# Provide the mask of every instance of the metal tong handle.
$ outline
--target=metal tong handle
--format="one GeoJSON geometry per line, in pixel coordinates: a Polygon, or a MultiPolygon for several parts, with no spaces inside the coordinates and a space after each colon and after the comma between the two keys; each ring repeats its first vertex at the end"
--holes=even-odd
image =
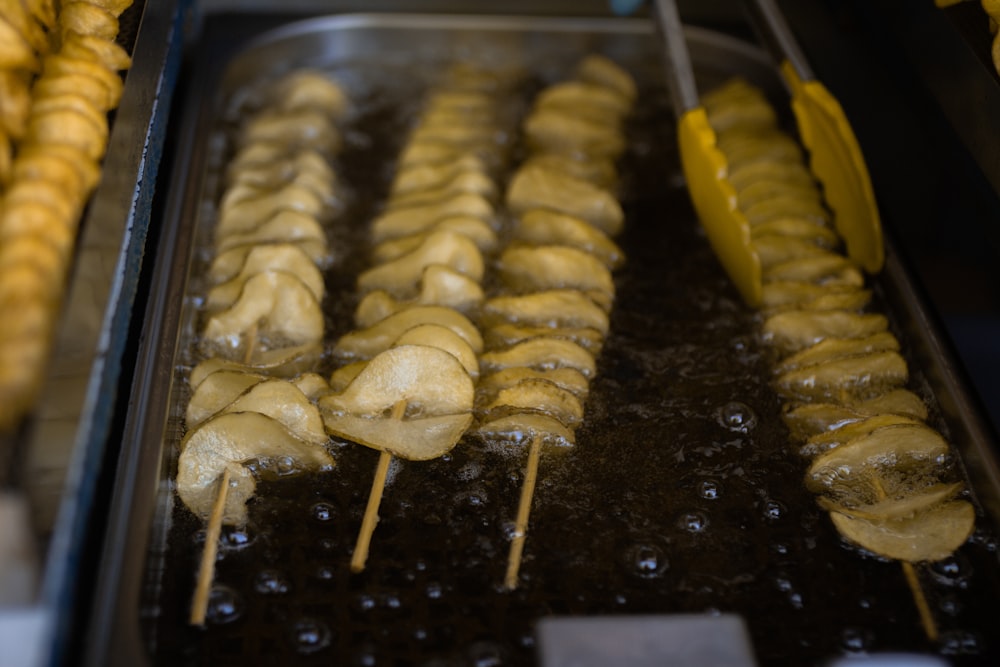
{"type": "Polygon", "coordinates": [[[674,109],[678,117],[701,104],[697,89],[692,65],[684,34],[683,28],[675,0],[654,0],[653,7],[665,44],[663,52],[668,84],[674,109]]]}
{"type": "Polygon", "coordinates": [[[778,7],[775,0],[747,0],[747,7],[754,24],[763,33],[765,40],[778,57],[788,61],[794,69],[802,81],[814,80],[815,76],[804,53],[801,49],[782,12],[778,7]]]}

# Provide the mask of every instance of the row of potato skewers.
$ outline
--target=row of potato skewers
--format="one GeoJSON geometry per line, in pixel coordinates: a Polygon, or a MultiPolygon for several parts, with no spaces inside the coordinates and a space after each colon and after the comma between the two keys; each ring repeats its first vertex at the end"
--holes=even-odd
{"type": "Polygon", "coordinates": [[[610,239],[624,227],[624,213],[613,192],[617,184],[616,161],[626,149],[624,124],[636,97],[635,85],[630,76],[605,58],[591,57],[581,61],[571,80],[550,85],[538,94],[522,126],[527,158],[515,171],[506,191],[506,205],[513,221],[495,265],[500,288],[484,304],[482,318],[487,349],[480,360],[484,375],[477,390],[480,437],[527,446],[528,452],[504,584],[507,589],[516,589],[542,447],[574,445],[576,428],[582,423],[589,384],[597,372],[596,360],[609,329],[609,314],[616,294],[612,273],[625,260],[621,249],[610,239]]]}
{"type": "MultiPolygon", "coordinates": [[[[244,524],[256,474],[330,468],[329,434],[380,450],[380,458],[351,569],[363,569],[391,459],[426,460],[446,454],[467,432],[488,441],[528,446],[528,460],[504,584],[516,588],[541,446],[573,444],[615,296],[611,271],[625,259],[611,237],[622,229],[623,213],[613,194],[616,160],[625,148],[622,123],[634,100],[636,88],[626,73],[602,57],[584,59],[573,80],[551,86],[538,96],[522,127],[528,154],[511,179],[503,200],[512,226],[501,229],[496,172],[506,157],[495,106],[511,82],[475,68],[454,68],[429,95],[402,151],[386,207],[371,225],[373,266],[359,275],[355,329],[339,338],[332,352],[339,365],[328,380],[313,373],[324,348],[322,265],[328,256],[322,224],[336,205],[336,182],[330,163],[341,141],[336,126],[347,105],[338,86],[318,72],[297,72],[273,84],[263,95],[264,108],[243,123],[219,208],[201,344],[208,358],[194,369],[177,479],[179,496],[194,513],[215,523],[244,524]],[[487,296],[482,285],[491,270],[499,287],[487,296]]],[[[778,129],[773,111],[758,90],[736,81],[703,98],[764,270],[762,336],[779,351],[774,387],[786,402],[785,421],[802,454],[812,458],[806,480],[842,535],[872,552],[908,563],[946,558],[970,535],[975,515],[958,482],[943,480],[951,452],[941,435],[926,425],[927,407],[907,388],[908,370],[884,315],[870,311],[871,294],[859,269],[839,251],[840,242],[798,145],[778,129]]]]}
{"type": "Polygon", "coordinates": [[[510,83],[506,78],[472,66],[453,66],[428,93],[402,149],[386,203],[370,226],[373,266],[360,274],[356,284],[362,297],[355,314],[356,329],[338,339],[333,355],[342,365],[331,375],[332,394],[320,400],[329,432],[339,437],[380,450],[379,462],[350,568],[356,572],[364,569],[388,470],[394,457],[420,462],[443,456],[457,444],[473,422],[474,385],[479,378],[483,339],[474,321],[485,297],[482,284],[487,268],[486,256],[498,245],[496,170],[503,158],[503,130],[497,111],[510,83]]]}
{"type": "Polygon", "coordinates": [[[235,153],[225,172],[224,190],[216,213],[200,337],[200,353],[206,358],[193,368],[188,379],[191,392],[185,415],[187,431],[179,447],[177,494],[190,510],[208,521],[206,544],[191,613],[191,623],[204,623],[221,525],[247,523],[247,502],[255,493],[257,475],[285,475],[307,470],[324,470],[334,465],[316,398],[328,390],[327,380],[314,372],[323,354],[325,324],[322,305],[326,286],[321,269],[330,259],[326,228],[338,207],[337,182],[332,162],[343,142],[337,123],[348,113],[348,100],[338,85],[318,71],[295,71],[267,85],[253,102],[260,108],[246,116],[236,132],[235,153]]]}
{"type": "Polygon", "coordinates": [[[752,247],[760,258],[763,278],[761,337],[777,351],[773,385],[785,403],[783,415],[795,447],[810,462],[804,479],[845,539],[881,556],[903,562],[930,637],[937,634],[910,564],[947,558],[971,535],[976,515],[972,504],[959,497],[965,489],[954,469],[951,449],[941,434],[926,424],[929,409],[921,398],[906,388],[910,374],[887,318],[872,305],[872,294],[859,267],[844,254],[817,183],[806,166],[801,147],[778,127],[773,109],[760,91],[739,79],[702,97],[706,111],[728,165],[728,178],[737,192],[739,208],[750,224],[752,247]]]}
{"type": "Polygon", "coordinates": [[[14,0],[0,5],[0,433],[13,432],[34,404],[41,387],[83,211],[101,176],[101,162],[107,148],[109,132],[108,113],[117,107],[124,87],[120,72],[130,67],[130,55],[115,42],[119,29],[118,16],[131,4],[131,0],[93,0],[56,3],[49,0],[14,0]]]}
{"type": "MultiPolygon", "coordinates": [[[[328,434],[381,451],[351,569],[363,569],[391,459],[426,460],[444,455],[469,431],[494,441],[533,441],[534,454],[545,440],[571,444],[607,321],[614,292],[609,270],[623,260],[607,233],[619,231],[624,216],[608,189],[615,181],[613,160],[625,146],[620,127],[636,93],[630,77],[609,61],[594,56],[580,64],[577,81],[554,87],[541,96],[525,127],[533,155],[513,179],[505,201],[517,218],[509,245],[500,253],[501,220],[496,172],[504,159],[503,130],[495,112],[511,81],[477,68],[455,67],[429,95],[401,154],[385,210],[370,224],[374,265],[359,275],[355,329],[339,338],[332,351],[338,366],[328,380],[308,371],[318,363],[323,340],[321,266],[326,253],[320,221],[336,196],[329,161],[340,140],[334,123],[347,105],[336,85],[316,72],[297,72],[273,84],[261,96],[262,108],[242,123],[217,216],[201,340],[202,361],[189,374],[191,391],[177,474],[178,496],[195,514],[209,521],[206,550],[192,614],[193,623],[203,623],[220,525],[245,523],[256,474],[328,469],[334,462],[326,446],[328,434]],[[481,282],[493,263],[503,290],[487,299],[481,282]],[[584,102],[584,121],[577,121],[574,109],[584,102]]],[[[522,544],[530,491],[519,532],[522,544]]],[[[516,584],[516,564],[507,584],[516,584]]]]}

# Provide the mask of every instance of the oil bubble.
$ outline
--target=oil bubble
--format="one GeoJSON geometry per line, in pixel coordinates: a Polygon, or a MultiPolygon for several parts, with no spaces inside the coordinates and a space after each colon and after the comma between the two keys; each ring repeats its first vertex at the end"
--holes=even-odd
{"type": "Polygon", "coordinates": [[[233,589],[227,586],[217,584],[212,587],[206,611],[206,620],[212,624],[221,625],[234,622],[242,616],[245,605],[241,596],[233,589]]]}
{"type": "Polygon", "coordinates": [[[717,499],[719,496],[721,491],[719,483],[713,480],[705,480],[700,483],[699,488],[699,494],[702,498],[712,500],[717,499]]]}
{"type": "Polygon", "coordinates": [[[432,582],[427,585],[426,590],[427,597],[430,599],[441,599],[443,592],[443,587],[440,583],[436,582],[432,582]]]}
{"type": "Polygon", "coordinates": [[[982,642],[976,634],[966,631],[950,631],[941,635],[941,652],[946,655],[974,655],[982,652],[982,642]]]}
{"type": "Polygon", "coordinates": [[[302,618],[293,624],[290,631],[290,641],[297,651],[304,654],[313,654],[329,646],[331,642],[331,632],[325,624],[315,619],[309,618],[302,618]]]}
{"type": "Polygon", "coordinates": [[[643,544],[636,544],[629,549],[627,555],[627,561],[633,573],[643,578],[653,578],[662,574],[668,568],[668,562],[662,550],[655,545],[643,544]]]}
{"type": "Polygon", "coordinates": [[[504,664],[503,653],[499,645],[492,642],[483,641],[473,643],[468,650],[469,664],[475,667],[499,667],[504,664]]]}
{"type": "Polygon", "coordinates": [[[297,473],[300,469],[297,462],[294,457],[288,456],[281,456],[276,459],[275,463],[278,475],[283,476],[289,475],[297,473]]]}
{"type": "Polygon", "coordinates": [[[230,551],[241,550],[250,546],[256,541],[256,530],[250,523],[242,527],[224,526],[221,535],[221,540],[220,547],[225,550],[230,551]]]}
{"type": "Polygon", "coordinates": [[[355,655],[352,661],[352,665],[355,667],[373,667],[377,664],[377,660],[374,648],[370,646],[365,646],[355,655]]]}
{"type": "Polygon", "coordinates": [[[959,588],[963,589],[967,587],[969,579],[971,575],[971,568],[967,562],[958,555],[954,554],[948,558],[931,563],[928,568],[934,579],[942,585],[959,588]]]}
{"type": "Polygon", "coordinates": [[[841,632],[840,643],[845,652],[855,654],[867,652],[873,644],[874,638],[873,633],[866,629],[854,627],[848,627],[841,632]]]}
{"type": "Polygon", "coordinates": [[[780,519],[785,512],[786,508],[779,501],[769,500],[764,503],[763,510],[763,515],[765,519],[772,520],[780,519]]]}
{"type": "Polygon", "coordinates": [[[963,606],[960,600],[955,597],[950,595],[945,595],[939,600],[938,607],[945,615],[952,616],[957,616],[963,611],[963,606]]]}
{"type": "Polygon", "coordinates": [[[699,533],[704,531],[708,525],[708,519],[702,512],[688,512],[679,517],[677,523],[678,527],[686,531],[693,533],[699,533]]]}
{"type": "Polygon", "coordinates": [[[335,514],[333,506],[325,502],[320,502],[313,505],[311,509],[311,515],[314,520],[321,522],[328,522],[332,520],[335,514]]]}
{"type": "Polygon", "coordinates": [[[267,569],[261,571],[256,575],[254,583],[254,588],[258,593],[272,595],[286,594],[290,589],[290,585],[284,574],[276,570],[267,569]]]}
{"type": "Polygon", "coordinates": [[[321,565],[315,570],[315,577],[322,581],[332,581],[335,576],[336,570],[333,566],[321,565]]]}
{"type": "Polygon", "coordinates": [[[724,427],[730,430],[743,433],[747,433],[756,426],[757,416],[751,407],[744,403],[737,401],[732,401],[719,408],[717,414],[719,423],[724,427]]]}

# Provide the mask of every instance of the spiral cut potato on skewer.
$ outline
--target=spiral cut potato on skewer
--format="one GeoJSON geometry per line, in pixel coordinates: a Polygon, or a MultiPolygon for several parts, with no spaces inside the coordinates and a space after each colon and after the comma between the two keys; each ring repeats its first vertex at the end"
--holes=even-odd
{"type": "Polygon", "coordinates": [[[246,502],[254,493],[255,476],[250,467],[279,474],[333,466],[333,460],[323,445],[328,441],[315,399],[328,388],[325,380],[311,371],[321,357],[325,326],[321,308],[325,287],[320,267],[329,256],[324,225],[333,217],[339,201],[332,161],[340,144],[337,122],[346,114],[347,100],[337,84],[319,71],[297,70],[265,85],[256,104],[261,107],[242,120],[235,141],[235,152],[228,165],[213,232],[214,252],[208,271],[210,285],[205,296],[199,349],[203,359],[188,376],[192,392],[186,414],[187,433],[181,444],[177,481],[179,497],[194,514],[207,519],[211,514],[221,473],[230,471],[222,523],[241,525],[247,520],[246,502]]]}
{"type": "Polygon", "coordinates": [[[14,430],[36,401],[52,340],[83,209],[100,178],[100,165],[108,144],[108,113],[118,105],[124,83],[119,72],[130,67],[130,57],[116,42],[119,14],[132,3],[127,0],[94,0],[56,4],[47,0],[10,0],[0,3],[0,432],[14,430]]]}
{"type": "Polygon", "coordinates": [[[330,378],[331,392],[319,400],[325,424],[330,434],[381,451],[351,565],[353,572],[364,570],[389,467],[394,458],[418,462],[441,457],[453,448],[471,424],[475,382],[479,376],[479,356],[483,350],[482,335],[472,320],[483,301],[484,255],[497,247],[496,183],[494,171],[503,159],[504,137],[496,111],[508,85],[507,77],[472,66],[453,66],[427,95],[402,151],[389,196],[379,216],[370,223],[373,265],[358,277],[357,288],[363,296],[355,314],[356,329],[340,337],[333,354],[342,363],[330,378]]]}
{"type": "Polygon", "coordinates": [[[280,477],[332,468],[335,462],[326,445],[329,441],[316,400],[329,389],[326,379],[312,371],[322,355],[325,325],[321,308],[326,286],[320,269],[329,259],[325,227],[338,208],[337,182],[331,163],[340,145],[339,123],[347,111],[347,99],[337,84],[320,71],[297,70],[265,85],[254,102],[258,107],[240,123],[213,229],[213,255],[207,274],[210,285],[204,298],[199,352],[203,358],[189,373],[191,395],[185,417],[187,431],[181,442],[176,482],[178,497],[192,513],[208,522],[206,545],[191,610],[191,624],[203,625],[214,572],[215,552],[222,524],[242,526],[248,519],[247,502],[254,496],[258,477],[280,477]]]}
{"type": "Polygon", "coordinates": [[[801,150],[777,127],[772,109],[761,93],[742,81],[734,81],[703,97],[710,121],[717,132],[742,209],[751,223],[751,239],[764,268],[762,337],[779,351],[774,386],[785,402],[785,419],[799,452],[811,459],[805,481],[844,538],[875,554],[909,563],[945,559],[967,539],[974,527],[974,508],[960,496],[964,486],[952,480],[951,449],[942,436],[924,423],[928,410],[920,398],[906,389],[909,371],[886,316],[869,310],[870,294],[860,270],[841,253],[819,190],[803,162],[801,150]]]}
{"type": "Polygon", "coordinates": [[[622,251],[610,238],[621,231],[625,217],[612,189],[616,180],[614,164],[625,148],[624,121],[637,94],[631,77],[610,60],[596,54],[581,61],[572,80],[550,86],[539,94],[522,127],[530,155],[512,177],[506,193],[507,208],[514,216],[508,242],[494,264],[501,288],[483,303],[482,318],[486,350],[480,360],[482,376],[476,392],[477,423],[474,431],[485,440],[526,446],[528,456],[504,584],[509,589],[516,588],[542,446],[573,446],[574,432],[583,420],[590,379],[596,374],[596,360],[609,327],[608,316],[616,293],[611,272],[625,260],[622,251]]]}

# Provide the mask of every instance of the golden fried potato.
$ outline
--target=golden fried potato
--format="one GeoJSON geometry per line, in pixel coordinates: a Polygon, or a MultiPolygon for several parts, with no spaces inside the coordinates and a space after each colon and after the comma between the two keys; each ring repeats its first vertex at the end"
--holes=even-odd
{"type": "Polygon", "coordinates": [[[127,8],[132,5],[132,0],[86,0],[89,2],[110,12],[113,16],[118,17],[127,8]]]}
{"type": "Polygon", "coordinates": [[[48,52],[50,47],[48,36],[43,27],[29,14],[21,0],[0,0],[0,20],[10,25],[36,54],[44,54],[48,52]]]}
{"type": "Polygon", "coordinates": [[[31,95],[27,73],[23,71],[9,70],[0,70],[0,130],[4,130],[10,136],[15,139],[22,137],[26,129],[27,121],[31,106],[31,95]]]}
{"type": "Polygon", "coordinates": [[[75,226],[80,209],[80,202],[68,200],[58,184],[41,179],[33,180],[16,180],[10,184],[5,194],[4,203],[5,208],[24,202],[34,202],[50,207],[58,218],[66,223],[71,221],[75,226]]]}
{"type": "Polygon", "coordinates": [[[13,148],[11,139],[4,129],[0,127],[0,186],[7,182],[10,176],[12,161],[12,156],[13,148]]]}
{"type": "Polygon", "coordinates": [[[39,64],[37,53],[27,41],[22,34],[4,15],[0,13],[0,69],[24,69],[34,72],[38,70],[39,64]]]}
{"type": "Polygon", "coordinates": [[[57,95],[45,96],[35,95],[32,104],[32,116],[41,115],[54,111],[69,109],[83,115],[104,134],[107,134],[108,121],[105,113],[84,96],[74,93],[63,93],[57,95]]]}
{"type": "Polygon", "coordinates": [[[43,61],[44,75],[43,80],[56,76],[66,74],[73,74],[90,76],[100,82],[106,90],[106,94],[103,105],[99,104],[98,108],[109,110],[117,106],[120,100],[124,84],[119,74],[104,67],[93,61],[74,58],[59,54],[55,54],[44,57],[43,61]]]}
{"type": "Polygon", "coordinates": [[[55,0],[22,0],[23,4],[30,15],[36,19],[40,24],[50,31],[54,29],[57,19],[57,13],[55,0]]]}
{"type": "Polygon", "coordinates": [[[91,35],[108,40],[113,40],[117,37],[119,26],[116,16],[106,9],[90,2],[75,1],[62,4],[58,17],[58,21],[64,40],[67,33],[74,32],[86,35],[91,35]]]}
{"type": "Polygon", "coordinates": [[[0,253],[8,243],[12,243],[22,236],[43,236],[50,245],[59,251],[64,260],[68,259],[75,236],[75,230],[65,223],[51,206],[35,201],[22,201],[18,202],[7,202],[0,212],[0,253]]]}
{"type": "Polygon", "coordinates": [[[98,109],[106,109],[111,96],[110,90],[105,82],[91,76],[79,73],[63,73],[54,75],[47,75],[38,79],[35,83],[32,90],[37,97],[47,97],[65,94],[75,94],[83,97],[88,100],[98,109]]]}
{"type": "Polygon", "coordinates": [[[59,176],[61,169],[58,165],[46,165],[49,161],[69,165],[79,177],[81,198],[86,196],[99,182],[101,176],[100,167],[95,161],[88,159],[79,148],[65,144],[50,144],[26,143],[19,147],[17,163],[14,168],[26,177],[34,177],[63,182],[59,176]]]}
{"type": "Polygon", "coordinates": [[[80,149],[86,157],[92,160],[101,160],[106,149],[108,134],[107,121],[104,117],[99,125],[92,116],[73,108],[62,107],[35,114],[30,118],[26,140],[44,143],[66,144],[80,149]]]}
{"type": "Polygon", "coordinates": [[[66,267],[65,257],[58,248],[51,244],[42,236],[33,234],[31,235],[21,235],[5,241],[0,246],[0,275],[24,267],[30,267],[36,271],[44,289],[51,294],[59,293],[64,280],[66,267]]]}
{"type": "MultiPolygon", "coordinates": [[[[70,199],[81,199],[86,190],[87,183],[79,169],[67,160],[53,153],[36,150],[26,153],[20,153],[12,168],[13,178],[28,180],[43,179],[59,184],[70,199]]],[[[79,154],[77,159],[86,159],[79,154]]]]}
{"type": "Polygon", "coordinates": [[[64,34],[60,52],[63,55],[84,60],[91,60],[100,64],[110,70],[118,71],[128,69],[131,64],[131,59],[127,52],[114,41],[71,31],[64,34]]]}

